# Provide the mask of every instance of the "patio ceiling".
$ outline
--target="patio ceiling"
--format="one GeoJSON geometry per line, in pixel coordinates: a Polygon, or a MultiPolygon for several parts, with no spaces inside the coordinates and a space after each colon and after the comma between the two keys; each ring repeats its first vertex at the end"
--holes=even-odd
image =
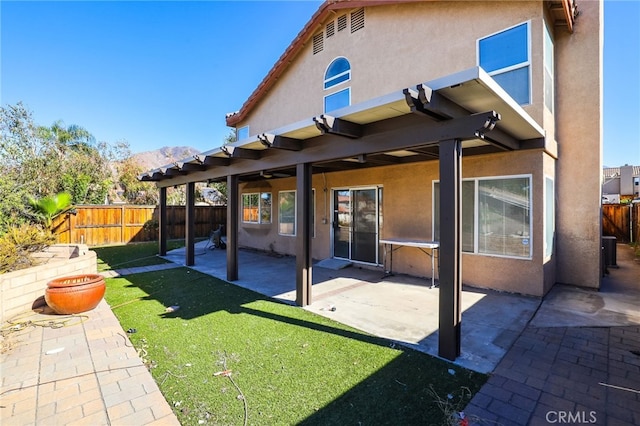
{"type": "Polygon", "coordinates": [[[356,169],[439,159],[438,141],[451,138],[461,139],[464,155],[469,155],[544,147],[544,131],[493,79],[479,67],[470,69],[341,109],[304,120],[205,152],[150,171],[139,176],[139,180],[156,182],[159,188],[198,181],[222,181],[229,175],[238,175],[241,181],[251,181],[274,177],[295,176],[297,163],[312,163],[314,173],[356,169]]]}

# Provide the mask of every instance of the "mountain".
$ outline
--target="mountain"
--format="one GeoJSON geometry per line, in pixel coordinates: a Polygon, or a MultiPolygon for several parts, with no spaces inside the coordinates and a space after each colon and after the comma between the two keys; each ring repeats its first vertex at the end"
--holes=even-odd
{"type": "Polygon", "coordinates": [[[199,153],[200,151],[194,148],[186,146],[180,146],[176,147],[163,147],[156,150],[143,152],[135,154],[132,157],[141,165],[144,170],[148,170],[155,169],[160,167],[192,156],[199,153]]]}

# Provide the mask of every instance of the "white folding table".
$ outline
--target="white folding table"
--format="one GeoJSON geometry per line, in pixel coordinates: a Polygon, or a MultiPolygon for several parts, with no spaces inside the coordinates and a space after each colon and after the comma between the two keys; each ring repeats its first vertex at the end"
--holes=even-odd
{"type": "MultiPolygon", "coordinates": [[[[385,275],[392,275],[393,252],[404,246],[409,247],[416,247],[431,258],[431,265],[432,269],[431,280],[431,288],[435,288],[435,251],[439,250],[439,242],[435,241],[428,241],[413,239],[380,239],[379,242],[384,246],[384,255],[383,264],[386,269],[386,259],[388,253],[390,258],[389,269],[385,271],[385,275]],[[389,246],[390,250],[387,250],[387,246],[389,246]],[[398,246],[395,249],[394,246],[398,246]]],[[[439,262],[439,254],[438,256],[438,264],[439,262]]]]}

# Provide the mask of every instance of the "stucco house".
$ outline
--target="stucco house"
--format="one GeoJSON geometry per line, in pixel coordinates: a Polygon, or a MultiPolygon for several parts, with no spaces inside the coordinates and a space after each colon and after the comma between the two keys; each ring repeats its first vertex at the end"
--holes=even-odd
{"type": "Polygon", "coordinates": [[[603,203],[620,203],[622,200],[627,202],[640,197],[640,166],[633,166],[628,164],[620,167],[606,167],[602,169],[603,177],[602,189],[603,197],[603,203]]]}
{"type": "MultiPolygon", "coordinates": [[[[602,58],[603,36],[603,2],[560,0],[548,1],[327,1],[321,5],[239,111],[226,116],[227,124],[237,130],[237,141],[140,175],[141,180],[155,181],[160,190],[160,252],[166,252],[165,210],[167,187],[186,183],[193,204],[193,183],[203,180],[228,182],[227,279],[238,277],[238,246],[269,250],[296,256],[297,304],[310,304],[313,260],[336,259],[385,269],[390,246],[383,241],[435,243],[427,248],[407,246],[393,255],[393,272],[440,279],[440,355],[453,360],[459,353],[461,284],[543,297],[556,282],[598,288],[601,280],[602,58]],[[426,255],[435,252],[438,263],[434,272],[426,255]]],[[[187,230],[187,264],[194,262],[192,231],[187,230]]]]}

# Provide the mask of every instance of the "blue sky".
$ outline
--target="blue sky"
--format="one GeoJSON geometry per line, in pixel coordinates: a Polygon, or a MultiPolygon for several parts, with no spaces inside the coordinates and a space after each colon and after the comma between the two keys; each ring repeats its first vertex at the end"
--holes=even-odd
{"type": "MultiPolygon", "coordinates": [[[[85,127],[100,140],[111,142],[127,140],[134,153],[168,146],[191,146],[202,151],[221,145],[229,132],[224,119],[226,113],[238,110],[322,2],[318,1],[300,1],[98,2],[90,1],[54,2],[4,1],[0,2],[1,35],[1,71],[0,102],[3,106],[23,101],[33,113],[37,124],[49,125],[58,120],[85,127]]],[[[605,0],[604,109],[604,165],[617,166],[627,163],[640,166],[640,0],[605,0]]]]}

